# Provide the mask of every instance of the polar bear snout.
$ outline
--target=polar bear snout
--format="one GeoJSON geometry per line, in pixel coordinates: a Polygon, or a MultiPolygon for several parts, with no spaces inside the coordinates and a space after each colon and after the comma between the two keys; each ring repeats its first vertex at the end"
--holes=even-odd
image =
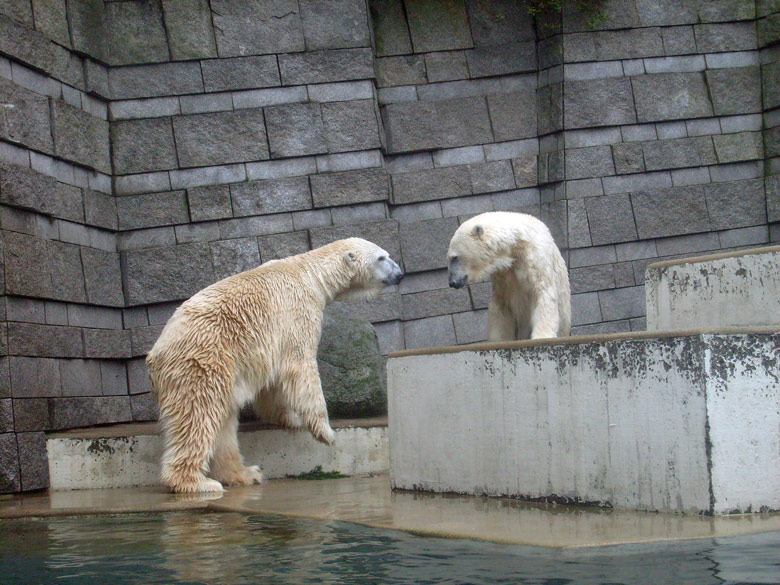
{"type": "Polygon", "coordinates": [[[456,256],[449,259],[448,274],[449,286],[452,288],[459,289],[466,285],[468,280],[468,276],[466,272],[462,270],[458,257],[456,256]]]}
{"type": "Polygon", "coordinates": [[[383,257],[378,261],[385,266],[380,267],[386,275],[380,280],[384,285],[391,286],[399,284],[405,275],[400,266],[388,257],[383,257]]]}

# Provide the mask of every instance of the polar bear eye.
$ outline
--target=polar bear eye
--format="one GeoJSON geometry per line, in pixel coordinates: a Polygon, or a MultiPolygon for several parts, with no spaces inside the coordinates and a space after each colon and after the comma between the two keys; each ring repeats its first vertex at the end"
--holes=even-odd
{"type": "Polygon", "coordinates": [[[387,257],[385,256],[380,256],[378,259],[379,262],[383,262],[387,260],[387,257]]]}

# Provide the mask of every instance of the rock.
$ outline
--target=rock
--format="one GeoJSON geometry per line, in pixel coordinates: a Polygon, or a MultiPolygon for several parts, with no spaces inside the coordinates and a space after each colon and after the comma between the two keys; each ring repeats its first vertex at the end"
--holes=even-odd
{"type": "Polygon", "coordinates": [[[387,400],[382,358],[376,333],[369,322],[326,314],[323,323],[323,329],[318,354],[319,371],[330,417],[354,417],[383,414],[387,411],[387,400]]]}

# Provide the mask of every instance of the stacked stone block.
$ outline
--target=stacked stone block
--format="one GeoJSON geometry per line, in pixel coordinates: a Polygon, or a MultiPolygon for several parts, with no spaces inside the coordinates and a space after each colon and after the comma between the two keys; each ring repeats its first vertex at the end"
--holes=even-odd
{"type": "Polygon", "coordinates": [[[375,324],[382,351],[484,340],[490,283],[478,283],[456,292],[447,286],[445,253],[451,235],[464,219],[492,209],[531,213],[547,223],[568,262],[572,284],[574,333],[644,329],[644,266],[660,259],[775,242],[780,238],[778,171],[778,3],[767,0],[698,2],[611,0],[599,3],[602,20],[580,13],[565,1],[563,12],[532,18],[518,0],[239,0],[16,0],[0,3],[0,231],[3,301],[0,305],[0,461],[2,492],[46,486],[42,432],[74,426],[156,418],[143,360],[176,306],[203,286],[268,260],[302,252],[343,237],[358,236],[377,242],[401,262],[408,276],[400,285],[368,303],[338,303],[332,314],[364,317],[375,324]]]}

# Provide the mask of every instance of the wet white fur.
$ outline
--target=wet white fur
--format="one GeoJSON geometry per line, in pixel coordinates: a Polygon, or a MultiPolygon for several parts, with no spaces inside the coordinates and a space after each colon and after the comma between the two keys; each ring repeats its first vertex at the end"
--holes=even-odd
{"type": "Polygon", "coordinates": [[[491,278],[493,294],[488,307],[488,341],[500,341],[568,336],[570,332],[571,313],[569,280],[565,263],[547,227],[541,221],[527,214],[504,212],[489,212],[469,219],[458,228],[450,242],[448,258],[458,257],[461,271],[466,273],[468,284],[491,278]]]}
{"type": "Polygon", "coordinates": [[[398,267],[381,248],[365,240],[351,237],[287,259],[271,262],[213,284],[183,303],[169,320],[147,358],[151,382],[157,396],[164,439],[161,479],[172,491],[182,493],[223,491],[223,484],[244,485],[262,481],[258,466],[245,467],[237,444],[238,410],[249,401],[267,418],[289,427],[305,427],[322,443],[333,444],[334,434],[329,422],[316,362],[323,311],[327,303],[341,298],[374,298],[385,286],[382,282],[398,267]]]}

